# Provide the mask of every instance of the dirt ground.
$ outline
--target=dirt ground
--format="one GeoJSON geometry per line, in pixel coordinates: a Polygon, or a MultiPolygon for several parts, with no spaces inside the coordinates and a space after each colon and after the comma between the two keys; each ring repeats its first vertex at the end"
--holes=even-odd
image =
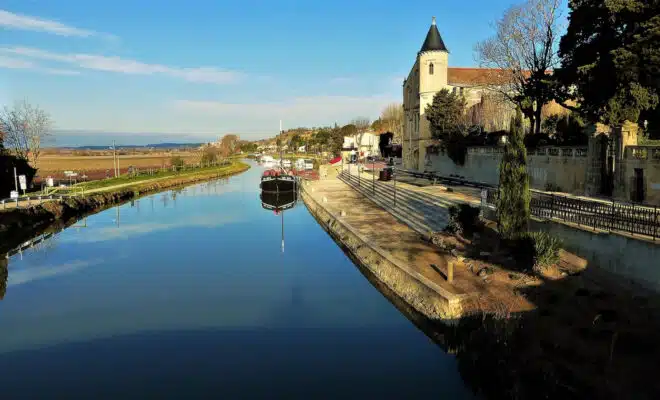
{"type": "MultiPolygon", "coordinates": [[[[113,159],[112,155],[96,155],[84,156],[52,154],[41,155],[37,165],[38,170],[37,174],[42,177],[48,176],[59,177],[64,176],[62,172],[68,170],[88,175],[92,179],[97,175],[101,175],[105,178],[105,170],[113,171],[113,159]]],[[[130,166],[141,168],[158,168],[169,165],[170,159],[174,156],[180,156],[188,163],[198,162],[200,156],[198,152],[187,151],[189,152],[160,152],[148,154],[124,155],[119,156],[119,162],[120,168],[123,172],[130,166]]]]}

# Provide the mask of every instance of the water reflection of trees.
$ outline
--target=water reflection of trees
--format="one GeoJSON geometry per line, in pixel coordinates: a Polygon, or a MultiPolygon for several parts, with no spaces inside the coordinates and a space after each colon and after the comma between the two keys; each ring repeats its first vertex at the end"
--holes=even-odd
{"type": "Polygon", "coordinates": [[[4,254],[0,256],[0,300],[4,299],[6,291],[8,279],[8,258],[4,254]]]}
{"type": "MultiPolygon", "coordinates": [[[[531,289],[524,295],[538,307],[534,311],[522,313],[507,318],[502,315],[475,315],[463,318],[452,325],[430,320],[416,311],[364,268],[358,267],[371,283],[412,322],[445,351],[455,355],[462,379],[474,392],[486,398],[502,399],[581,398],[619,398],[660,399],[660,380],[649,378],[655,373],[660,355],[660,344],[657,339],[660,328],[660,297],[645,291],[643,296],[626,291],[614,293],[589,286],[589,280],[553,281],[531,289]]],[[[356,265],[361,265],[348,252],[356,265]]]]}

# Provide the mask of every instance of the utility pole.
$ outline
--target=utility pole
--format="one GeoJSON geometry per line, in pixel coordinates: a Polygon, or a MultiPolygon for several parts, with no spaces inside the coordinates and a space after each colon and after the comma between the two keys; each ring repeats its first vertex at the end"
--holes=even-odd
{"type": "Polygon", "coordinates": [[[119,177],[120,175],[119,155],[116,151],[116,147],[115,145],[116,169],[116,176],[119,177]]]}
{"type": "Polygon", "coordinates": [[[114,139],[113,141],[113,147],[112,145],[113,153],[113,164],[114,176],[116,179],[117,175],[117,171],[116,154],[116,145],[114,139]]]}
{"type": "Polygon", "coordinates": [[[18,180],[16,167],[14,167],[14,172],[15,188],[15,189],[18,194],[18,180]]]}

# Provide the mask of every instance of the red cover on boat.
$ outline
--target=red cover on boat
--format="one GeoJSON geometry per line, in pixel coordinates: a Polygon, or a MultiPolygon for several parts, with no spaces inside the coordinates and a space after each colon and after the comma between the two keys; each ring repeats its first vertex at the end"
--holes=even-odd
{"type": "Polygon", "coordinates": [[[280,175],[280,172],[276,170],[271,170],[273,169],[264,171],[263,176],[270,176],[275,177],[280,175]]]}

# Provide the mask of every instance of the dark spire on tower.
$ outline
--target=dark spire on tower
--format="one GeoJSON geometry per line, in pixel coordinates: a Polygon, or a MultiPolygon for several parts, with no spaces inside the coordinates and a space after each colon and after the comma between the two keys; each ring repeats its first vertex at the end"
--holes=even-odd
{"type": "Polygon", "coordinates": [[[420,52],[431,51],[443,51],[448,52],[448,51],[441,37],[436,25],[436,19],[437,18],[433,17],[431,26],[428,32],[420,52]]]}

